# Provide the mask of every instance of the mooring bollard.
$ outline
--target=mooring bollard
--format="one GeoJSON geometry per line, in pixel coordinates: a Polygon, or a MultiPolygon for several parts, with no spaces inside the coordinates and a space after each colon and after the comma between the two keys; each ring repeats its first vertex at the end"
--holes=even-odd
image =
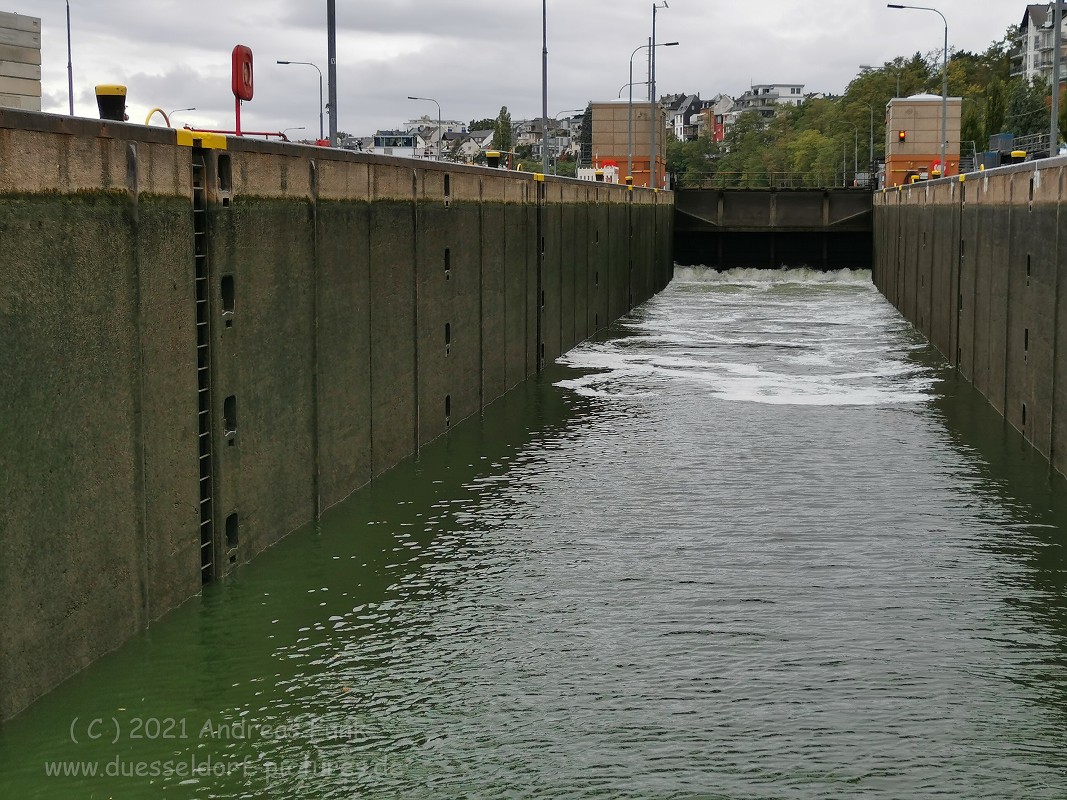
{"type": "Polygon", "coordinates": [[[126,112],[126,86],[120,85],[96,85],[95,90],[100,118],[105,120],[124,121],[128,119],[126,112]]]}

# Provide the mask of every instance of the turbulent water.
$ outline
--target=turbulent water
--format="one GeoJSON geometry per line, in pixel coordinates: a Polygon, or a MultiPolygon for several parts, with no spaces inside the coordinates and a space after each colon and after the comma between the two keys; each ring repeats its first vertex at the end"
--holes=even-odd
{"type": "Polygon", "coordinates": [[[5,797],[434,798],[1061,798],[1067,795],[1067,603],[1063,576],[1067,491],[877,293],[867,272],[678,270],[671,286],[605,335],[581,346],[547,372],[330,513],[318,526],[293,536],[0,729],[0,794],[5,797]]]}

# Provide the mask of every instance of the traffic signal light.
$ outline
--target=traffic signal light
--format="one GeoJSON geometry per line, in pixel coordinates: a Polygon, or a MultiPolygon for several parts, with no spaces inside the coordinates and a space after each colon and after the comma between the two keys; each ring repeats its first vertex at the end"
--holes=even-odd
{"type": "Polygon", "coordinates": [[[898,143],[906,143],[906,131],[900,130],[898,133],[898,143]]]}

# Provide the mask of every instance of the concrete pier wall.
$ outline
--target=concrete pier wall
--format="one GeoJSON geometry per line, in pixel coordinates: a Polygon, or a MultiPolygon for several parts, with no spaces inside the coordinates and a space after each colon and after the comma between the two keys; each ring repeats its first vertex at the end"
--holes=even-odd
{"type": "Polygon", "coordinates": [[[885,296],[921,331],[1058,472],[1067,475],[1067,270],[1067,235],[1061,234],[1060,215],[1067,212],[1067,159],[1058,158],[1010,166],[975,174],[878,193],[875,198],[875,283],[885,296]]]}
{"type": "Polygon", "coordinates": [[[0,719],[8,717],[201,590],[203,579],[217,580],[536,373],[539,368],[664,288],[672,276],[672,194],[448,164],[416,162],[249,139],[188,137],[179,145],[172,130],[0,110],[0,547],[0,719]]]}

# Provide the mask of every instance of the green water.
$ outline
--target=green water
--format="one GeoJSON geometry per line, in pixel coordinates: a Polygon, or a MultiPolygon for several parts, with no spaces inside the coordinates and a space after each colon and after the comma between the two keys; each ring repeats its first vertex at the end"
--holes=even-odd
{"type": "Polygon", "coordinates": [[[682,270],[670,288],[596,342],[591,342],[325,516],[318,525],[297,533],[0,728],[0,797],[382,798],[627,797],[638,798],[1067,797],[1065,704],[1067,491],[973,391],[960,383],[871,287],[868,274],[766,276],[682,270]]]}

